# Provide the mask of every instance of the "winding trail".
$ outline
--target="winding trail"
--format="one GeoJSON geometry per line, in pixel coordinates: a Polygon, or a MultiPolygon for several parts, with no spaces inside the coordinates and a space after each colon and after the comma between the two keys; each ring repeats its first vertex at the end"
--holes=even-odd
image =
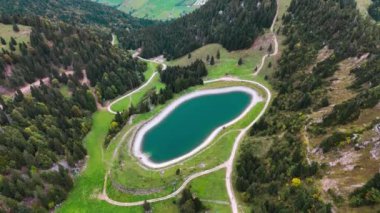
{"type": "MultiPolygon", "coordinates": [[[[41,84],[41,82],[46,85],[49,85],[50,83],[50,77],[46,77],[39,79],[32,83],[25,84],[25,85],[20,87],[16,89],[9,89],[9,91],[5,91],[1,93],[4,95],[6,95],[11,96],[15,94],[17,90],[19,90],[24,94],[29,94],[31,91],[31,87],[39,87],[41,84]]],[[[68,71],[62,72],[65,73],[67,75],[74,75],[74,71],[70,70],[66,70],[68,71]]],[[[8,90],[7,88],[6,90],[8,90]]]]}
{"type": "Polygon", "coordinates": [[[254,74],[254,76],[257,76],[260,72],[264,66],[266,59],[270,57],[276,56],[278,54],[279,48],[277,36],[275,32],[274,31],[274,27],[278,16],[279,10],[279,0],[277,0],[277,8],[276,13],[271,26],[270,29],[271,32],[273,36],[274,40],[274,49],[273,53],[265,55],[263,57],[261,61],[261,65],[260,66],[254,74]]]}
{"type": "MultiPolygon", "coordinates": [[[[263,85],[257,82],[249,80],[244,80],[235,78],[227,77],[222,78],[203,82],[206,84],[218,82],[241,82],[250,83],[255,85],[263,89],[266,93],[266,102],[262,110],[255,120],[250,123],[247,127],[241,130],[237,138],[235,139],[233,149],[229,159],[225,162],[218,166],[211,169],[196,173],[189,176],[177,190],[170,194],[166,196],[158,198],[152,199],[146,201],[152,203],[169,199],[174,197],[181,193],[182,190],[193,180],[201,176],[203,176],[225,168],[226,168],[226,184],[227,190],[229,197],[231,206],[233,213],[238,212],[236,199],[235,197],[231,180],[232,180],[233,163],[241,141],[246,134],[249,130],[263,115],[269,106],[271,99],[272,95],[269,89],[263,85]]],[[[109,171],[105,176],[103,191],[99,198],[111,204],[121,206],[135,206],[142,205],[145,201],[129,202],[121,202],[113,200],[109,198],[106,192],[106,185],[109,171]]]]}
{"type": "MultiPolygon", "coordinates": [[[[151,83],[154,78],[158,73],[156,70],[145,83],[138,88],[118,98],[110,103],[107,107],[108,112],[113,113],[111,114],[116,114],[118,113],[113,110],[112,111],[112,106],[125,98],[130,97],[136,93],[137,93],[143,89],[151,83]]],[[[166,70],[167,69],[167,65],[160,61],[156,59],[145,59],[138,56],[133,56],[136,57],[143,61],[154,63],[162,65],[162,70],[166,70]]]]}
{"type": "Polygon", "coordinates": [[[253,84],[260,87],[265,91],[267,96],[266,98],[266,102],[264,106],[264,107],[260,113],[248,126],[240,131],[240,133],[235,140],[232,152],[229,159],[226,162],[226,186],[231,206],[232,210],[233,213],[237,213],[238,211],[238,206],[234,192],[232,181],[233,164],[240,144],[242,140],[249,130],[264,114],[269,106],[272,96],[270,90],[263,85],[257,82],[248,80],[243,80],[231,78],[222,78],[220,79],[212,80],[204,83],[216,82],[221,81],[227,81],[244,82],[253,84]]]}
{"type": "MultiPolygon", "coordinates": [[[[243,129],[241,129],[239,135],[236,137],[230,157],[227,161],[216,167],[193,174],[187,177],[181,186],[175,191],[168,195],[161,197],[147,200],[147,202],[152,203],[162,201],[173,198],[179,194],[191,181],[199,177],[212,173],[221,169],[226,169],[226,179],[225,177],[227,191],[232,212],[234,213],[238,213],[238,206],[233,187],[232,178],[233,166],[239,146],[244,137],[252,126],[264,115],[270,104],[272,98],[272,94],[269,89],[262,84],[251,80],[246,80],[230,77],[224,77],[217,79],[204,81],[205,84],[220,82],[240,82],[249,83],[257,86],[264,90],[266,94],[266,101],[263,108],[259,114],[248,126],[243,129]]],[[[279,5],[277,0],[277,10],[270,29],[274,37],[274,52],[268,55],[264,55],[261,61],[261,65],[253,75],[256,76],[259,74],[263,67],[267,58],[272,57],[277,55],[279,51],[277,37],[274,31],[274,27],[276,22],[279,10],[279,5]]],[[[143,205],[144,201],[130,202],[121,202],[110,199],[106,192],[106,186],[109,170],[104,179],[104,184],[103,191],[99,198],[113,205],[122,206],[136,206],[143,205]]],[[[111,110],[112,105],[124,98],[130,96],[144,88],[151,80],[157,72],[156,71],[147,82],[139,88],[111,103],[108,107],[108,111],[114,114],[116,113],[111,110]]],[[[134,57],[137,57],[141,60],[161,64],[164,71],[167,67],[167,65],[157,60],[151,60],[140,58],[137,53],[134,57]]],[[[119,146],[115,151],[113,157],[115,157],[119,146]]]]}

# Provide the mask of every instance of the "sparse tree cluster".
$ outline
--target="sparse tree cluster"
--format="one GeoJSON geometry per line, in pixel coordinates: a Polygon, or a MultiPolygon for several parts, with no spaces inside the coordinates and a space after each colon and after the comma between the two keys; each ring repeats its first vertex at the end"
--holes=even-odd
{"type": "Polygon", "coordinates": [[[188,213],[193,212],[197,213],[206,212],[207,209],[205,207],[199,198],[193,196],[192,191],[191,193],[190,188],[186,188],[182,191],[181,196],[181,197],[178,204],[179,204],[179,211],[182,213],[188,213]]]}

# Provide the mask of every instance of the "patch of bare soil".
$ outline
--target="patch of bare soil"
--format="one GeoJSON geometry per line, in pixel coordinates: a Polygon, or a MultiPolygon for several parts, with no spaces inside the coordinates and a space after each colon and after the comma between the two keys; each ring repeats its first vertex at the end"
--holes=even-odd
{"type": "Polygon", "coordinates": [[[306,74],[307,73],[311,74],[313,69],[316,65],[318,63],[322,62],[332,55],[335,52],[327,47],[329,46],[326,46],[320,50],[319,51],[317,55],[317,57],[314,64],[310,65],[306,70],[306,74]]]}
{"type": "Polygon", "coordinates": [[[328,95],[330,103],[337,104],[339,104],[354,97],[357,94],[352,91],[347,89],[348,87],[352,85],[353,81],[355,80],[355,76],[354,75],[350,73],[353,69],[358,67],[365,62],[369,54],[365,54],[360,57],[361,58],[353,57],[346,59],[339,63],[339,68],[329,80],[330,80],[331,84],[328,95]]]}
{"type": "Polygon", "coordinates": [[[12,74],[12,66],[8,64],[6,66],[5,64],[4,71],[6,77],[10,77],[12,74]]]}
{"type": "Polygon", "coordinates": [[[268,33],[261,36],[256,39],[251,47],[251,49],[262,51],[265,52],[263,51],[267,52],[270,45],[271,43],[273,48],[274,48],[274,37],[272,33],[268,33]]]}
{"type": "MultiPolygon", "coordinates": [[[[357,94],[353,91],[347,88],[352,85],[353,81],[355,80],[355,76],[351,74],[351,70],[358,67],[366,61],[368,54],[365,54],[360,57],[354,57],[348,58],[344,60],[339,63],[339,68],[332,77],[328,79],[331,83],[330,87],[328,89],[328,97],[330,105],[327,107],[323,108],[318,111],[314,112],[310,115],[314,122],[318,123],[322,120],[324,116],[330,113],[335,105],[340,104],[354,97],[357,94]]],[[[316,60],[320,62],[328,58],[332,53],[332,52],[325,47],[321,50],[320,50],[316,60]]]]}
{"type": "Polygon", "coordinates": [[[367,133],[363,134],[355,146],[351,145],[341,150],[328,153],[327,154],[319,155],[319,163],[326,163],[329,167],[328,172],[321,181],[321,187],[326,193],[328,189],[332,189],[339,194],[346,196],[350,194],[355,189],[361,186],[365,183],[376,173],[380,171],[380,136],[373,130],[369,130],[367,133]]]}

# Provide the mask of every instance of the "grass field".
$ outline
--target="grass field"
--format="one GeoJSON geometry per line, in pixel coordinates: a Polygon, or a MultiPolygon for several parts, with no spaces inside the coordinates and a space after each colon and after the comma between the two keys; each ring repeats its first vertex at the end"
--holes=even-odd
{"type": "Polygon", "coordinates": [[[104,4],[118,8],[120,10],[130,14],[136,17],[143,18],[159,20],[165,20],[179,17],[194,10],[198,8],[198,6],[194,6],[195,0],[164,0],[166,1],[160,0],[93,0],[96,2],[104,4]]]}
{"type": "MultiPolygon", "coordinates": [[[[93,125],[92,129],[85,139],[85,143],[88,154],[90,156],[87,160],[86,168],[84,170],[78,177],[76,177],[74,189],[70,193],[68,198],[57,210],[57,212],[68,212],[72,213],[81,212],[142,212],[143,210],[141,206],[131,207],[122,207],[111,205],[103,201],[100,201],[97,197],[102,189],[104,176],[109,158],[106,157],[103,147],[103,143],[108,130],[109,124],[114,116],[106,111],[98,111],[93,116],[93,125]]],[[[172,204],[173,199],[162,202],[153,204],[152,207],[156,212],[177,212],[177,207],[172,204]]]]}
{"type": "MultiPolygon", "coordinates": [[[[20,43],[25,42],[27,45],[30,41],[30,39],[31,27],[22,25],[18,25],[20,31],[18,32],[14,32],[13,29],[13,25],[7,25],[0,23],[0,36],[3,37],[7,44],[6,45],[2,45],[0,42],[0,49],[10,50],[9,45],[11,38],[12,37],[17,41],[15,42],[20,43]]],[[[16,50],[18,53],[19,49],[18,45],[17,44],[16,50]]]]}
{"type": "Polygon", "coordinates": [[[256,65],[260,64],[262,56],[266,53],[267,46],[263,46],[262,52],[257,49],[252,48],[245,50],[235,51],[229,52],[219,44],[210,44],[200,48],[196,50],[191,53],[191,58],[188,58],[188,55],[182,57],[176,60],[168,62],[168,65],[176,65],[185,66],[190,64],[196,60],[201,59],[207,64],[207,68],[209,72],[207,79],[219,78],[228,75],[230,75],[246,79],[251,79],[255,69],[256,65]],[[215,60],[215,64],[211,66],[207,60],[207,56],[211,57],[213,56],[215,60]],[[243,64],[239,66],[238,63],[239,58],[242,58],[243,64]],[[216,58],[217,53],[218,49],[220,53],[220,59],[216,58]]]}
{"type": "Polygon", "coordinates": [[[213,200],[229,202],[229,200],[227,192],[225,185],[225,177],[226,171],[227,170],[223,169],[218,171],[196,179],[194,180],[190,183],[192,192],[198,197],[203,200],[213,200]]]}

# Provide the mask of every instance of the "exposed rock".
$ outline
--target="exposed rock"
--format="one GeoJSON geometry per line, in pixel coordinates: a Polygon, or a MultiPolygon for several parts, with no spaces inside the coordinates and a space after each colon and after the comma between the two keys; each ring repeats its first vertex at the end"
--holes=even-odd
{"type": "Polygon", "coordinates": [[[378,142],[376,142],[370,152],[371,153],[371,157],[376,160],[380,159],[380,141],[378,142]]]}

